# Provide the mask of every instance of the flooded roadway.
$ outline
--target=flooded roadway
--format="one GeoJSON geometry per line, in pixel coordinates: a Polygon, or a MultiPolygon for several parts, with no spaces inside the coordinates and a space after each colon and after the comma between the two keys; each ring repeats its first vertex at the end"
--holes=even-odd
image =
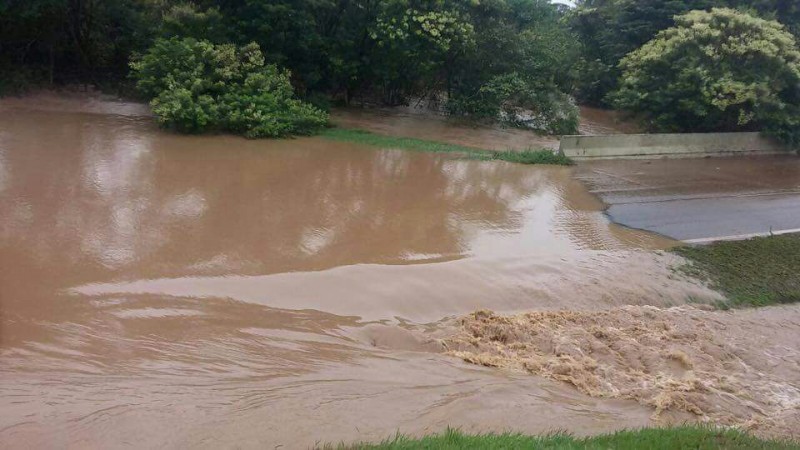
{"type": "Polygon", "coordinates": [[[723,158],[683,159],[653,161],[643,160],[608,160],[582,163],[575,175],[608,205],[607,213],[613,221],[633,228],[647,230],[687,242],[702,243],[724,239],[740,239],[773,233],[800,232],[800,158],[793,154],[788,155],[723,158]]]}
{"type": "MultiPolygon", "coordinates": [[[[265,448],[305,448],[326,442],[382,439],[399,431],[418,435],[454,426],[468,431],[511,430],[534,433],[562,429],[584,434],[649,424],[652,410],[631,400],[594,399],[558,381],[472,366],[439,352],[442,323],[481,307],[501,312],[571,308],[590,310],[629,304],[673,305],[716,295],[702,287],[675,278],[669,271],[670,257],[646,251],[672,246],[673,241],[611,225],[601,212],[602,205],[572,178],[572,169],[461,160],[438,155],[367,148],[318,138],[256,142],[226,136],[184,137],[159,131],[138,105],[53,100],[40,102],[10,100],[0,103],[0,448],[265,448]]],[[[496,130],[473,129],[470,140],[497,138],[496,130]]]]}

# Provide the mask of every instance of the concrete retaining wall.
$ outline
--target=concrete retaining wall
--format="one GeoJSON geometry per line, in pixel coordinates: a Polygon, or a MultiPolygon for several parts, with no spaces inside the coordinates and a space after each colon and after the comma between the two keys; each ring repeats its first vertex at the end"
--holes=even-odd
{"type": "Polygon", "coordinates": [[[631,158],[695,157],[764,154],[780,154],[789,153],[790,149],[775,140],[756,133],[746,132],[742,133],[699,133],[677,134],[647,134],[588,136],[562,136],[560,143],[560,151],[571,158],[580,159],[631,158]]]}

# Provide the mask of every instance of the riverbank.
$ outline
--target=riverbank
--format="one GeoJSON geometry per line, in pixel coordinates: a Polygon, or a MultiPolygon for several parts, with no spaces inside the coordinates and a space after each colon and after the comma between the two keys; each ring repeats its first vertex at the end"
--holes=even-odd
{"type": "Polygon", "coordinates": [[[321,132],[322,137],[337,141],[347,142],[387,149],[397,149],[437,153],[449,153],[473,159],[488,161],[497,160],[515,163],[528,164],[573,165],[573,161],[567,157],[550,149],[499,150],[483,149],[435,141],[404,137],[396,137],[377,134],[367,131],[354,129],[332,128],[321,132]]]}
{"type": "MultiPolygon", "coordinates": [[[[470,123],[462,119],[452,119],[427,109],[411,107],[379,108],[350,108],[334,108],[330,111],[332,124],[338,129],[366,131],[378,135],[396,138],[406,138],[435,142],[473,149],[500,151],[509,150],[545,149],[558,150],[559,136],[540,135],[530,130],[503,126],[498,124],[492,125],[470,123]]],[[[7,109],[34,109],[40,111],[86,113],[147,117],[155,120],[150,108],[146,103],[103,93],[93,89],[75,87],[61,90],[39,90],[16,96],[3,97],[0,106],[7,109]]],[[[635,124],[622,118],[618,112],[588,107],[581,107],[581,134],[600,135],[641,131],[635,124]]]]}
{"type": "Polygon", "coordinates": [[[376,444],[357,444],[349,446],[325,446],[324,449],[383,450],[427,449],[432,450],[458,450],[467,448],[477,450],[500,449],[575,450],[638,450],[642,449],[655,450],[670,450],[691,448],[698,450],[795,450],[800,449],[800,443],[787,440],[763,440],[733,429],[716,429],[712,427],[685,427],[661,429],[644,429],[632,431],[626,431],[586,438],[577,438],[564,434],[538,437],[512,433],[500,434],[470,435],[454,430],[448,430],[441,434],[416,439],[400,435],[376,444]]]}
{"type": "Polygon", "coordinates": [[[753,307],[800,302],[800,234],[789,234],[777,236],[763,237],[739,241],[717,242],[706,246],[684,247],[673,249],[675,253],[686,258],[690,262],[678,269],[691,276],[708,281],[713,287],[726,295],[727,301],[721,304],[722,307],[753,307]]]}

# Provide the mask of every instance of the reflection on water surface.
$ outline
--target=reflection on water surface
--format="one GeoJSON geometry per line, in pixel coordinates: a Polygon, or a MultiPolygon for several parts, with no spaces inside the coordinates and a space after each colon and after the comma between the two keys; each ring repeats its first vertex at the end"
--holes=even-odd
{"type": "MultiPolygon", "coordinates": [[[[647,412],[636,404],[594,401],[558,384],[475,369],[438,355],[375,348],[374,342],[391,341],[413,349],[416,341],[401,331],[373,331],[376,322],[412,328],[481,307],[503,310],[635,302],[662,268],[638,248],[664,248],[670,241],[609,225],[601,212],[601,205],[571,178],[571,169],[461,160],[439,155],[366,148],[317,138],[256,142],[227,136],[186,137],[160,132],[136,105],[103,103],[69,110],[59,103],[38,109],[11,100],[0,108],[0,444],[16,447],[263,447],[264,443],[305,447],[319,440],[378,439],[399,429],[415,432],[451,425],[490,429],[505,423],[523,430],[562,426],[564,416],[590,431],[646,423],[647,412]],[[551,410],[537,419],[511,418],[496,408],[509,402],[524,410],[551,410]],[[642,262],[626,272],[618,269],[631,261],[642,262]],[[480,401],[483,410],[463,408],[480,401]]],[[[664,301],[686,295],[685,289],[658,287],[664,301]]]]}

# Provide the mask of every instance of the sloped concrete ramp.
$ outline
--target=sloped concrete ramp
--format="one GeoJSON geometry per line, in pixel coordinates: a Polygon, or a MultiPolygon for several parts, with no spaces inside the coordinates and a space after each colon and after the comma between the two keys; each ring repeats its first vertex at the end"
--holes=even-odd
{"type": "Polygon", "coordinates": [[[793,155],[711,159],[643,160],[605,160],[580,162],[574,174],[608,205],[607,214],[613,221],[629,227],[648,230],[691,243],[701,243],[727,239],[739,239],[773,233],[800,232],[800,157],[793,155]]]}
{"type": "Polygon", "coordinates": [[[628,134],[585,136],[563,136],[560,141],[559,150],[567,156],[577,160],[632,158],[672,158],[786,154],[791,153],[790,149],[773,139],[757,133],[741,132],[739,133],[697,133],[675,134],[628,134]]]}

